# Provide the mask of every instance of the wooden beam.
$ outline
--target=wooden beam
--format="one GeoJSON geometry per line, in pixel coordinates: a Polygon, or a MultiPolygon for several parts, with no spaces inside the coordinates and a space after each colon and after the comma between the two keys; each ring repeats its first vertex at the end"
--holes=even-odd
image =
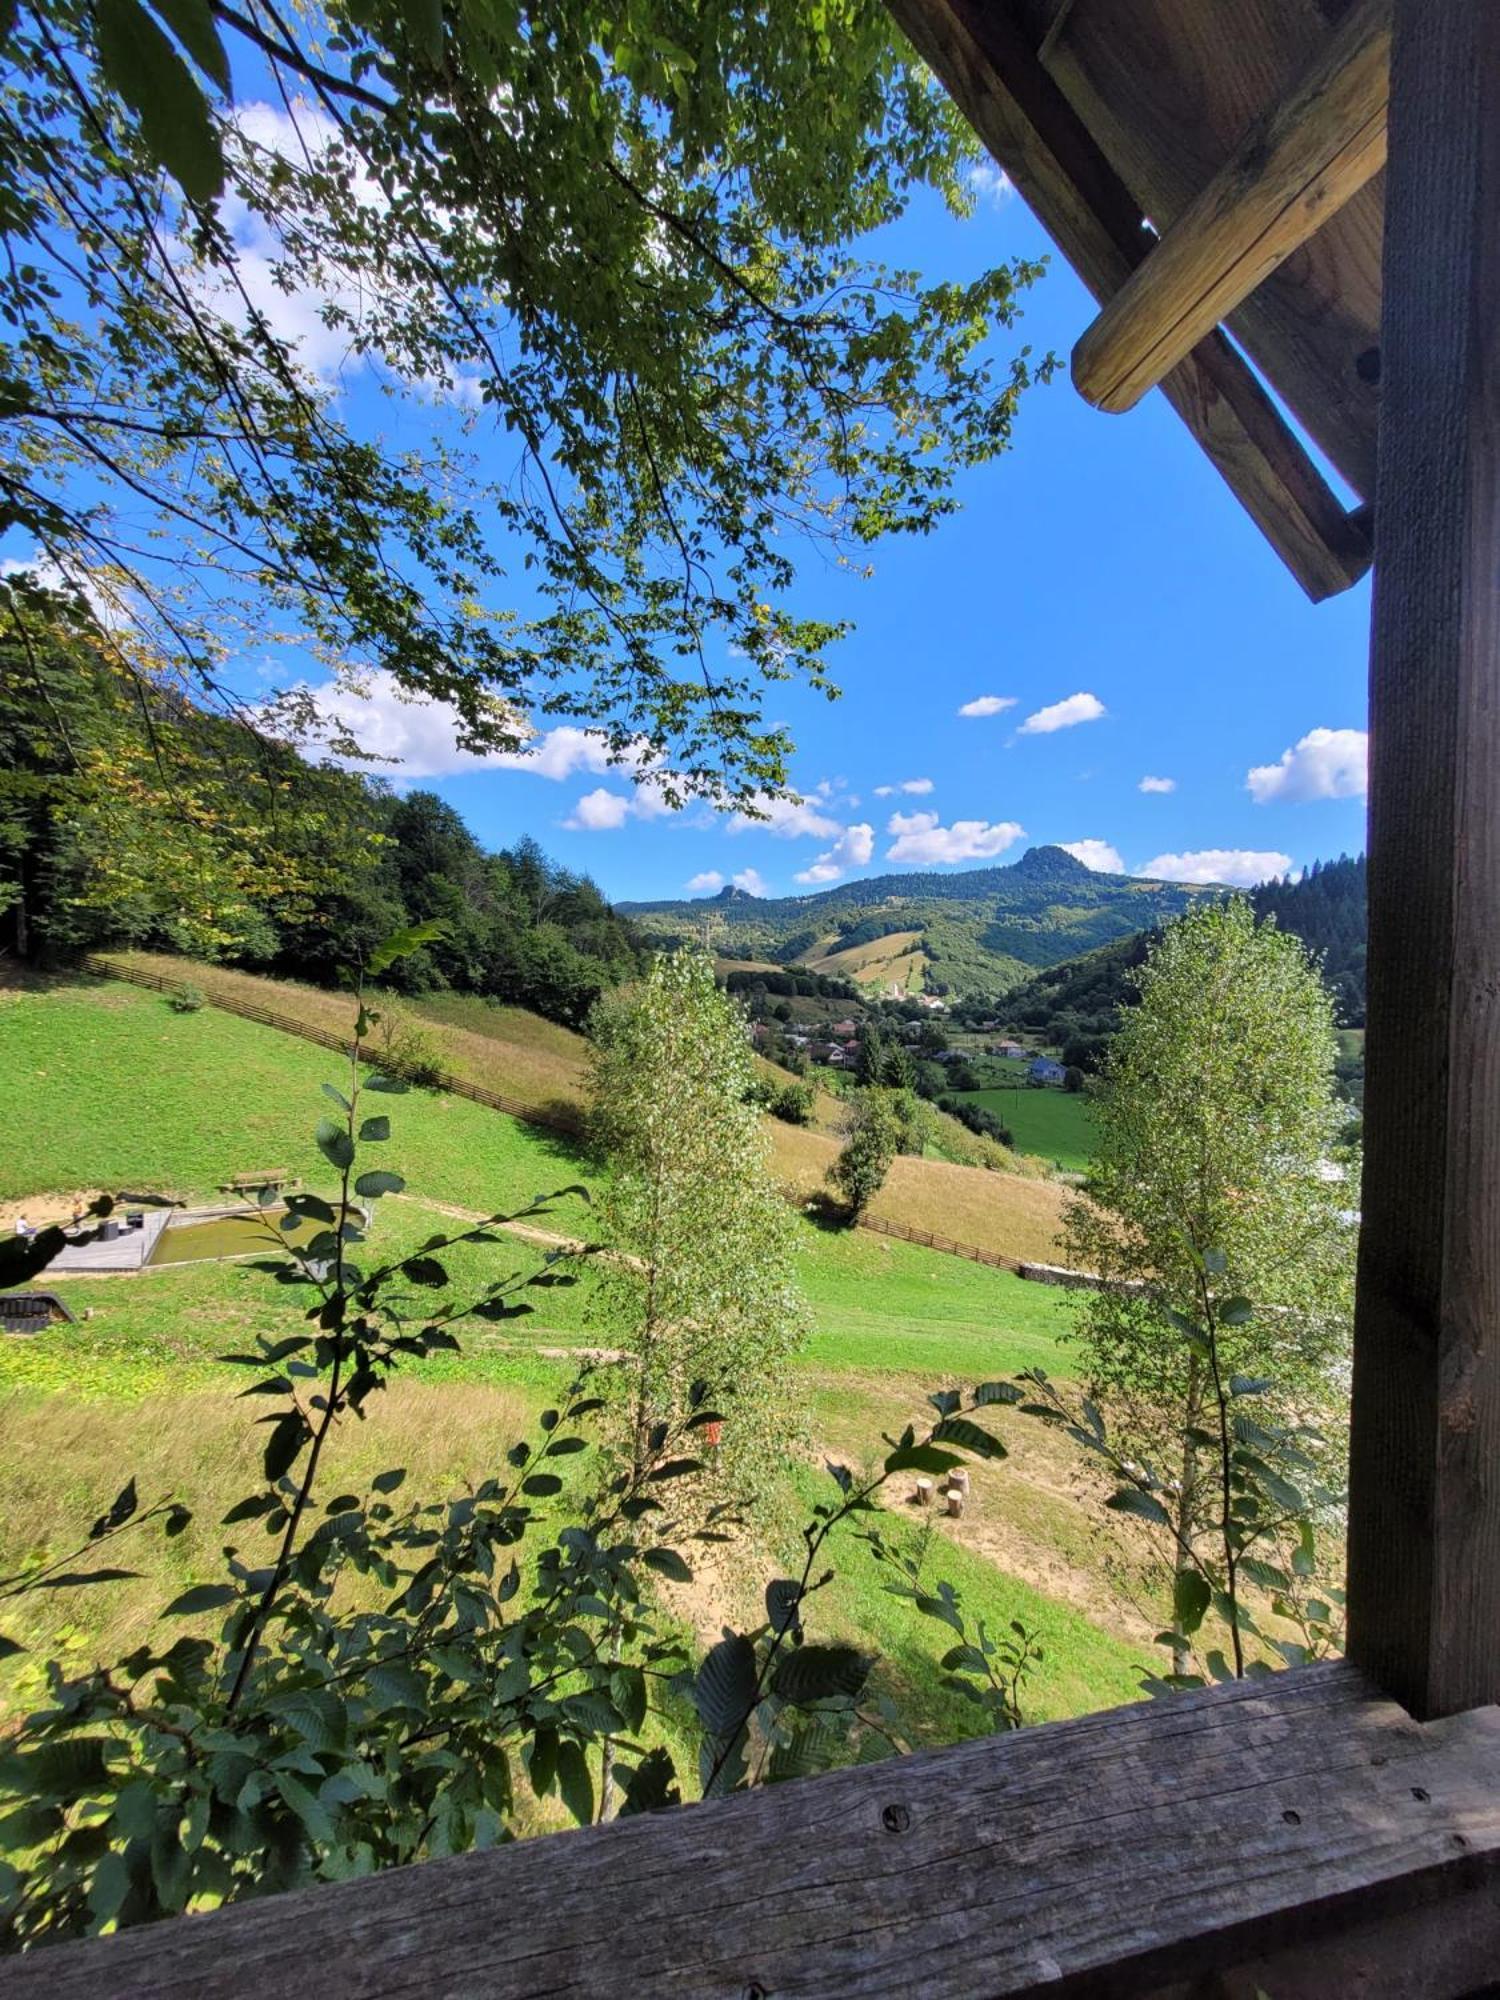
{"type": "Polygon", "coordinates": [[[1348,1581],[1350,1650],[1387,1690],[1423,1716],[1492,1701],[1500,1691],[1500,560],[1500,7],[1491,0],[1398,0],[1393,43],[1377,506],[1379,545],[1372,637],[1366,1146],[1355,1344],[1348,1581]]]}
{"type": "MultiPolygon", "coordinates": [[[[1096,298],[1103,303],[1124,284],[1151,247],[1141,211],[1047,72],[1003,0],[886,0],[889,10],[1096,298]]],[[[1346,588],[1363,574],[1371,558],[1368,538],[1347,512],[1242,358],[1222,334],[1213,333],[1162,381],[1164,393],[1308,595],[1316,601],[1346,588]]]]}
{"type": "Polygon", "coordinates": [[[1189,1972],[1201,1994],[1211,1973],[1271,1954],[1276,2000],[1308,1992],[1290,1977],[1286,1954],[1327,1950],[1358,1927],[1438,1907],[1445,1921],[1417,1960],[1387,1928],[1374,1983],[1336,1981],[1311,1991],[1402,1999],[1475,1989],[1500,1959],[1500,1711],[1418,1728],[1342,1663],[1177,1697],[659,1813],[191,1916],[83,1944],[49,1946],[5,1965],[5,2000],[273,2000],[305,1992],[314,1965],[319,2000],[531,2000],[615,2000],[624,1993],[648,2000],[880,2000],[909,1990],[932,2000],[1035,1994],[1138,1995],[1189,1972]]]}
{"type": "Polygon", "coordinates": [[[1249,128],[1234,152],[1073,348],[1072,375],[1078,391],[1095,406],[1117,413],[1129,410],[1385,164],[1391,0],[1359,0],[1287,97],[1249,128]]]}

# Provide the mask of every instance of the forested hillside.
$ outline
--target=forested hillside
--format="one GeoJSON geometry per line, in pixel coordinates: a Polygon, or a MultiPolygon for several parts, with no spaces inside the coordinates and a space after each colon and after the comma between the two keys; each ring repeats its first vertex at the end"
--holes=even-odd
{"type": "Polygon", "coordinates": [[[486,854],[453,809],[429,792],[396,795],[381,778],[309,761],[240,717],[216,714],[189,700],[170,676],[127,666],[79,635],[58,630],[49,646],[20,658],[13,640],[0,658],[0,934],[20,958],[55,956],[110,945],[138,945],[326,982],[391,931],[426,919],[443,919],[443,940],[399,964],[399,983],[410,992],[447,987],[522,1004],[566,1024],[581,1024],[597,997],[643,963],[639,940],[590,879],[559,869],[528,838],[500,853],[486,854]]]}
{"type": "MultiPolygon", "coordinates": [[[[814,895],[762,900],[728,888],[711,901],[671,901],[620,906],[651,935],[669,943],[711,932],[718,949],[737,957],[847,969],[841,954],[908,932],[913,942],[903,961],[903,985],[951,997],[995,997],[1031,973],[1174,917],[1214,890],[1095,872],[1058,846],[1030,848],[1014,865],[949,874],[892,874],[851,882],[814,895]],[[906,959],[920,957],[920,974],[913,982],[906,959]]],[[[853,975],[878,990],[891,980],[879,953],[869,953],[867,966],[853,975]]]]}
{"type": "MultiPolygon", "coordinates": [[[[1007,996],[1003,1011],[1008,1027],[1061,1051],[1063,1060],[1086,1070],[1096,1069],[1104,1046],[1117,1027],[1121,1008],[1134,1002],[1134,971],[1145,961],[1151,934],[1144,932],[1043,971],[1007,996]]],[[[1322,962],[1324,975],[1334,994],[1341,1026],[1360,1029],[1364,1024],[1365,990],[1366,860],[1361,856],[1312,865],[1300,878],[1269,882],[1254,889],[1249,897],[1259,916],[1273,916],[1279,927],[1299,937],[1322,962]]]]}

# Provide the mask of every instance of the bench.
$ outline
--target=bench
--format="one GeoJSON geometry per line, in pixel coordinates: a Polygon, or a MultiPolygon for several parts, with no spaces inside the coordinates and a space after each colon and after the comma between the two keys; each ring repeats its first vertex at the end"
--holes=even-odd
{"type": "Polygon", "coordinates": [[[274,1169],[234,1174],[227,1182],[219,1184],[222,1191],[237,1193],[255,1192],[264,1189],[279,1190],[285,1188],[300,1186],[300,1177],[292,1175],[286,1169],[274,1169]]]}

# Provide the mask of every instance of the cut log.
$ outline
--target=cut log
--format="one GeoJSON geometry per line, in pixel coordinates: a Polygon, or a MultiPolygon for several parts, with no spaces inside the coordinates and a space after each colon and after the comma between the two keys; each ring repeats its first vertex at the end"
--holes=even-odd
{"type": "Polygon", "coordinates": [[[956,1488],[950,1488],[947,1495],[947,1512],[950,1517],[961,1518],[965,1510],[966,1496],[963,1491],[956,1488]]]}
{"type": "Polygon", "coordinates": [[[1381,169],[1385,161],[1392,0],[1359,0],[1287,98],[1251,126],[1233,154],[1094,321],[1073,350],[1074,385],[1089,402],[1114,413],[1128,410],[1163,379],[1275,269],[1381,169]]]}
{"type": "Polygon", "coordinates": [[[927,1506],[931,1504],[934,1488],[934,1482],[928,1477],[919,1477],[916,1483],[916,1490],[915,1497],[918,1505],[927,1506]]]}

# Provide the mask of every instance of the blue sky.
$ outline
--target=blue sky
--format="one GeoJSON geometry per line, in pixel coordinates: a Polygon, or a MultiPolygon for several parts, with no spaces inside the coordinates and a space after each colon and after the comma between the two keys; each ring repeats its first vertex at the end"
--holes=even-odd
{"type": "MultiPolygon", "coordinates": [[[[568,865],[587,870],[617,899],[708,893],[736,876],[760,893],[787,894],[901,866],[994,865],[1039,842],[1084,843],[1083,858],[1136,871],[1166,855],[1164,872],[1238,880],[1264,871],[1246,856],[1286,856],[1294,866],[1362,847],[1364,698],[1368,585],[1311,606],[1158,393],[1127,417],[1104,417],[1081,402],[1063,373],[1024,398],[1011,453],[965,481],[963,511],[928,538],[880,546],[868,581],[807,561],[797,597],[805,609],[857,621],[832,658],[843,696],[834,704],[800,689],[776,690],[772,713],[789,724],[798,746],[793,776],[808,803],[768,829],[698,809],[663,814],[622,775],[571,762],[568,738],[542,760],[556,777],[512,769],[433,772],[447,760],[428,730],[408,769],[451,801],[489,846],[529,831],[568,865]],[[1008,704],[990,715],[959,712],[986,697],[1008,704]]],[[[927,202],[889,234],[881,253],[933,276],[961,276],[998,257],[1046,255],[1049,243],[1022,201],[991,188],[968,223],[927,202]]],[[[1024,339],[1065,356],[1093,313],[1092,301],[1058,256],[1027,298],[1024,339]]]]}
{"type": "MultiPolygon", "coordinates": [[[[707,894],[734,879],[758,893],[792,894],[895,868],[994,864],[1045,841],[1071,845],[1091,864],[1198,879],[1244,880],[1362,847],[1367,584],[1318,607],[1309,604],[1158,393],[1127,417],[1103,417],[1075,395],[1065,369],[1023,398],[1011,453],[964,481],[962,511],[927,538],[878,546],[868,580],[805,550],[796,608],[856,625],[830,658],[843,697],[834,703],[795,686],[770,690],[768,714],[788,726],[798,746],[792,776],[806,802],[758,825],[699,806],[671,814],[574,730],[550,731],[532,758],[479,765],[455,752],[446,717],[376,694],[349,714],[366,747],[398,754],[389,776],[439,791],[492,848],[529,832],[566,865],[590,872],[615,899],[707,894]]],[[[958,221],[930,197],[873,244],[874,254],[933,278],[964,278],[1003,258],[1049,254],[1041,227],[990,170],[974,218],[958,221]]],[[[420,403],[391,402],[365,370],[341,367],[341,338],[319,325],[314,301],[288,300],[273,287],[267,246],[247,224],[239,233],[248,286],[287,331],[302,330],[308,364],[336,384],[356,428],[377,427],[398,447],[445,418],[420,403]]],[[[1020,339],[1065,357],[1095,308],[1064,262],[1058,258],[1027,296],[1020,339]]],[[[240,662],[247,689],[263,662],[240,662]]]]}

